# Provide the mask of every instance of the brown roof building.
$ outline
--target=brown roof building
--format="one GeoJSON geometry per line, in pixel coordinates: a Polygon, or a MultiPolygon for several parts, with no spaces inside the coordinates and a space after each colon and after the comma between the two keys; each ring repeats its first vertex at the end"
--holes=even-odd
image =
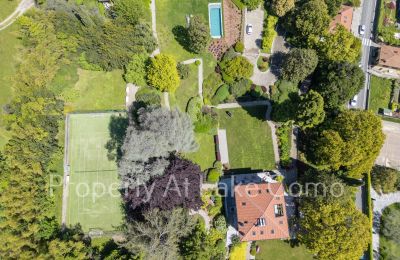
{"type": "Polygon", "coordinates": [[[338,14],[334,17],[333,21],[330,23],[329,28],[329,32],[333,32],[337,26],[339,24],[343,26],[349,31],[351,31],[351,28],[353,16],[353,7],[342,5],[340,10],[338,14]]]}
{"type": "Polygon", "coordinates": [[[377,65],[382,67],[391,68],[399,70],[400,68],[400,48],[398,47],[391,46],[382,44],[380,48],[378,61],[377,65]]]}
{"type": "Polygon", "coordinates": [[[289,238],[289,234],[288,221],[286,213],[286,207],[284,193],[284,188],[282,183],[263,183],[259,184],[241,185],[235,186],[235,202],[236,206],[238,231],[240,235],[241,241],[249,241],[275,239],[284,239],[289,238]]]}

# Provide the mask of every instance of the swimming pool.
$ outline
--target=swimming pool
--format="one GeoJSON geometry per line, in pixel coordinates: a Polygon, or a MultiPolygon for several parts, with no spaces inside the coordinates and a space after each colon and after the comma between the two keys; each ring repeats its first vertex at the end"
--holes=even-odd
{"type": "Polygon", "coordinates": [[[210,33],[212,38],[221,38],[223,34],[222,15],[222,8],[221,3],[210,3],[208,6],[209,11],[209,15],[210,33]]]}

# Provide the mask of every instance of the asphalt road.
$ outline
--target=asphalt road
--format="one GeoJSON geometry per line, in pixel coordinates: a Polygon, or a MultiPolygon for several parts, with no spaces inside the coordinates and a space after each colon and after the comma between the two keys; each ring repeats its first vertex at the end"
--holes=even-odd
{"type": "Polygon", "coordinates": [[[366,79],[364,87],[358,94],[358,99],[356,107],[362,109],[367,109],[368,90],[369,92],[370,75],[368,72],[368,67],[370,62],[371,50],[371,38],[373,37],[373,33],[375,13],[375,9],[377,0],[364,0],[363,2],[361,20],[361,25],[365,25],[366,28],[365,33],[361,38],[362,42],[362,48],[361,67],[365,74],[366,79]]]}

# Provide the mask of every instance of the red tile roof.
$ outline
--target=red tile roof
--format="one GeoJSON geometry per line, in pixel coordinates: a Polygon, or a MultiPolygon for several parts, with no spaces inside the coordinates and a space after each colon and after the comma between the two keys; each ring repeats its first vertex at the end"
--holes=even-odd
{"type": "Polygon", "coordinates": [[[273,239],[280,239],[289,238],[289,232],[285,201],[283,183],[262,183],[260,184],[252,184],[235,186],[235,200],[237,211],[238,230],[240,235],[241,241],[249,241],[273,239]],[[281,216],[276,216],[275,212],[280,206],[282,210],[281,216]]]}
{"type": "Polygon", "coordinates": [[[380,49],[379,56],[378,65],[392,68],[396,69],[400,69],[400,48],[392,46],[381,44],[380,49]]]}
{"type": "Polygon", "coordinates": [[[338,24],[342,25],[349,31],[351,31],[351,28],[353,16],[353,7],[342,5],[340,10],[338,14],[334,17],[333,21],[330,23],[329,28],[329,32],[333,32],[338,24]]]}

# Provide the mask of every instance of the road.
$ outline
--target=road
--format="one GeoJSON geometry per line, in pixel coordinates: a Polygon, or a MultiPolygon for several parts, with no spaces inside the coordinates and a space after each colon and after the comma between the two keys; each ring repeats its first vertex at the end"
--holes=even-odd
{"type": "Polygon", "coordinates": [[[358,94],[357,108],[363,109],[367,109],[368,95],[370,80],[370,74],[368,73],[368,69],[371,53],[371,39],[373,36],[372,32],[374,27],[375,9],[377,0],[364,0],[363,3],[361,16],[361,20],[360,24],[366,27],[365,33],[362,37],[362,48],[361,67],[365,74],[366,79],[364,87],[358,94]]]}

